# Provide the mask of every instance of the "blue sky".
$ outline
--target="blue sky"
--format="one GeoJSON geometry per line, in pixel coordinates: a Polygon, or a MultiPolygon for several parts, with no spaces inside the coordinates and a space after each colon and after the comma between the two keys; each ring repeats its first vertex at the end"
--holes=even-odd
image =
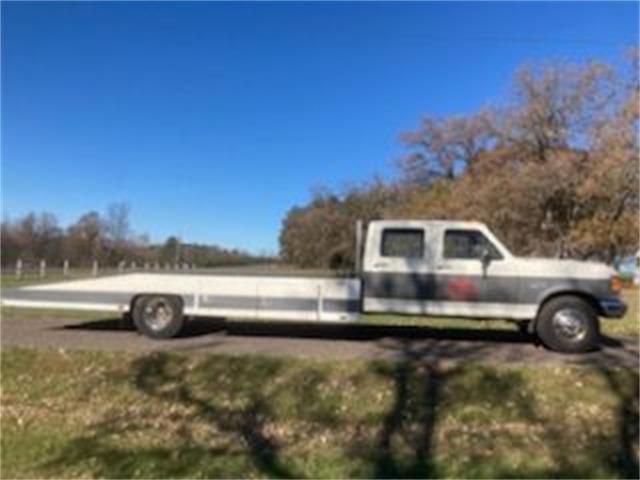
{"type": "Polygon", "coordinates": [[[595,58],[618,63],[624,47],[638,42],[638,3],[630,3],[234,3],[2,3],[2,215],[14,218],[32,210],[54,212],[64,226],[88,210],[102,210],[113,201],[129,202],[133,227],[157,241],[173,233],[187,240],[275,252],[281,221],[289,207],[306,202],[313,186],[339,187],[378,175],[388,178],[394,175],[392,163],[403,151],[397,133],[414,127],[421,113],[442,114],[465,113],[505,96],[513,70],[523,62],[563,59],[577,61],[595,58]]]}

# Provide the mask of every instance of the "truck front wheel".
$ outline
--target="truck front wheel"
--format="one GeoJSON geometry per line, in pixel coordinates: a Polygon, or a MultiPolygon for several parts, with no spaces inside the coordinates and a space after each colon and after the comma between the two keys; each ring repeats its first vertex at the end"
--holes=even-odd
{"type": "Polygon", "coordinates": [[[183,327],[184,321],[182,310],[182,303],[178,297],[161,295],[146,295],[137,298],[133,306],[133,321],[138,331],[149,337],[157,339],[165,339],[173,337],[177,335],[183,327]]]}
{"type": "Polygon", "coordinates": [[[544,345],[555,351],[569,353],[586,352],[594,349],[598,345],[599,335],[599,325],[597,313],[590,304],[577,296],[566,295],[553,298],[544,304],[538,315],[535,328],[538,336],[544,345]]]}

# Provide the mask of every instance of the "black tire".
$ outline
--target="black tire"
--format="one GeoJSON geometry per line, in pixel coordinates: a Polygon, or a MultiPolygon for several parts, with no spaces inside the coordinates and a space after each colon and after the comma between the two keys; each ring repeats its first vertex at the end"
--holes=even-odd
{"type": "Polygon", "coordinates": [[[546,347],[557,352],[572,353],[587,352],[597,348],[599,341],[599,321],[595,309],[586,301],[577,296],[566,295],[553,298],[544,304],[540,311],[536,320],[536,332],[539,338],[546,347]]]}
{"type": "Polygon", "coordinates": [[[182,302],[179,297],[167,295],[146,295],[140,297],[135,301],[132,314],[135,326],[139,332],[151,338],[158,339],[166,339],[174,337],[179,334],[184,324],[182,302]]]}

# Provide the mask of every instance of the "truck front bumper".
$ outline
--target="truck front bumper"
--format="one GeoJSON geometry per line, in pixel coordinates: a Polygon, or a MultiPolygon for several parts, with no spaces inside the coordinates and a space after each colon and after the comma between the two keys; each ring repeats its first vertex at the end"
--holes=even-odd
{"type": "Polygon", "coordinates": [[[609,318],[619,318],[623,317],[627,310],[627,305],[623,301],[616,297],[612,297],[608,298],[599,300],[599,303],[602,316],[609,318]]]}

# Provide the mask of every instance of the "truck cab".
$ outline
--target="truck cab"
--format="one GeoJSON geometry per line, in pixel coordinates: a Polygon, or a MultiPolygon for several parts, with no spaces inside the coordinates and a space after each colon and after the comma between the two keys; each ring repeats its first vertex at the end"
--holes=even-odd
{"type": "Polygon", "coordinates": [[[582,351],[594,347],[598,336],[598,316],[618,318],[624,315],[627,306],[618,298],[620,284],[615,271],[605,264],[569,260],[515,257],[484,224],[478,222],[398,220],[372,221],[368,227],[362,264],[363,311],[371,313],[390,313],[477,318],[494,318],[514,320],[524,325],[554,349],[566,351],[582,351]]]}

